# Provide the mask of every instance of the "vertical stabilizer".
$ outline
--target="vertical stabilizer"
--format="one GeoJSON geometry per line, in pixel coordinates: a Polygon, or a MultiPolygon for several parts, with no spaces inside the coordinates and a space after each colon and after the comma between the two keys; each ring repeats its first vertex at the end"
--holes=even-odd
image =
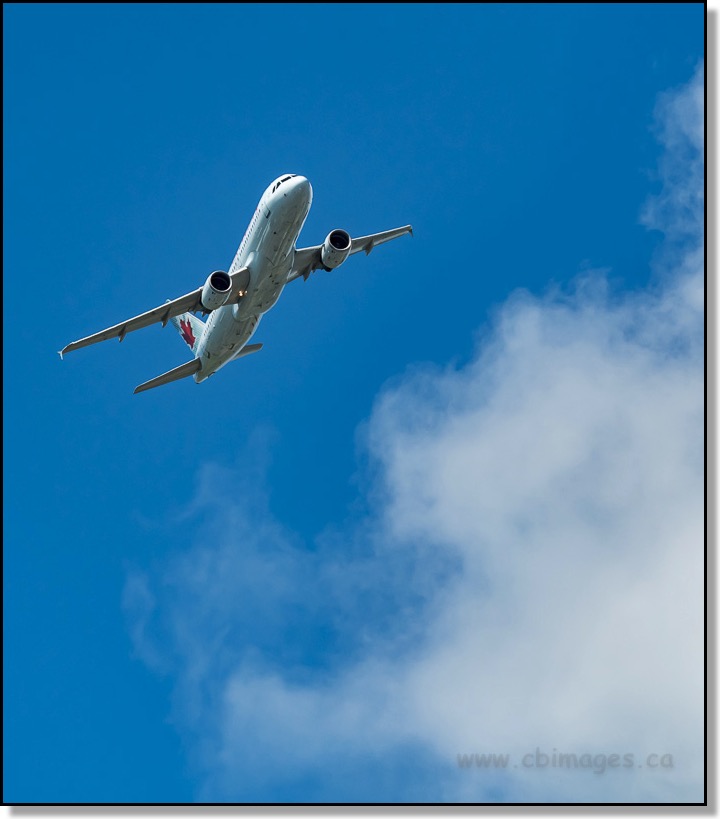
{"type": "Polygon", "coordinates": [[[205,329],[205,325],[203,321],[192,314],[186,313],[170,319],[171,322],[179,332],[182,338],[195,355],[201,337],[205,329]]]}

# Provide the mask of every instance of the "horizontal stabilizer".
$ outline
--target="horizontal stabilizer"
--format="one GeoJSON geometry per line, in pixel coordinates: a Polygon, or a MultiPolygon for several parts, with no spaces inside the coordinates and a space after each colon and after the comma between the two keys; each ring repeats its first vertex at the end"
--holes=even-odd
{"type": "Polygon", "coordinates": [[[190,376],[197,372],[201,369],[202,363],[201,359],[195,359],[168,372],[150,380],[136,387],[133,393],[138,393],[147,390],[190,376]]]}
{"type": "Polygon", "coordinates": [[[263,347],[262,343],[253,344],[247,345],[240,350],[234,358],[237,359],[245,356],[259,351],[263,347]]]}

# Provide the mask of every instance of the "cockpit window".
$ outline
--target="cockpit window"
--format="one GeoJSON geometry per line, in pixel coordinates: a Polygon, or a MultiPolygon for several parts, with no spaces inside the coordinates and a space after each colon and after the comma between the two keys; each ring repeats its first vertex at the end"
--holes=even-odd
{"type": "Polygon", "coordinates": [[[280,186],[284,182],[296,176],[296,174],[291,174],[283,177],[276,182],[273,186],[271,192],[274,193],[280,186]]]}

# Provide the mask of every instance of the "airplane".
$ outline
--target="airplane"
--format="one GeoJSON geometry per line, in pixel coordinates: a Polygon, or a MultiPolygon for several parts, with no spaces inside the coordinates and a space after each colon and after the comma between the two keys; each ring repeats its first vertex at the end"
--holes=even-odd
{"type": "Polygon", "coordinates": [[[411,225],[355,238],[343,229],[332,230],[321,245],[297,249],[296,243],[312,204],[312,186],[306,177],[287,173],[273,181],[263,194],[242,240],[228,272],[218,270],[211,273],[202,287],[128,320],[69,344],[59,352],[61,358],[68,352],[116,337],[122,342],[128,333],[160,322],[164,328],[170,321],[194,354],[194,359],[136,387],[135,394],[190,376],[199,384],[230,362],[261,350],[262,343],[248,344],[264,314],[274,306],[286,284],[301,277],[305,280],[317,269],[328,271],[336,269],[350,256],[361,251],[369,254],[375,246],[412,232],[411,225]],[[206,322],[196,316],[197,312],[209,317],[206,322]]]}

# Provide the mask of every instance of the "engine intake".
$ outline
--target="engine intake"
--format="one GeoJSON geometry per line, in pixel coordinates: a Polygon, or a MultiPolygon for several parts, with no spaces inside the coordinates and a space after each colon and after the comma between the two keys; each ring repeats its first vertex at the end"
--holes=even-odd
{"type": "Polygon", "coordinates": [[[230,275],[227,272],[219,270],[211,273],[203,287],[201,298],[202,304],[205,310],[212,311],[224,305],[227,301],[230,295],[232,283],[230,275]]]}
{"type": "Polygon", "coordinates": [[[337,229],[328,234],[322,247],[321,254],[321,259],[323,266],[327,269],[332,269],[336,268],[346,260],[350,253],[352,244],[351,238],[347,231],[341,229],[337,229]]]}

